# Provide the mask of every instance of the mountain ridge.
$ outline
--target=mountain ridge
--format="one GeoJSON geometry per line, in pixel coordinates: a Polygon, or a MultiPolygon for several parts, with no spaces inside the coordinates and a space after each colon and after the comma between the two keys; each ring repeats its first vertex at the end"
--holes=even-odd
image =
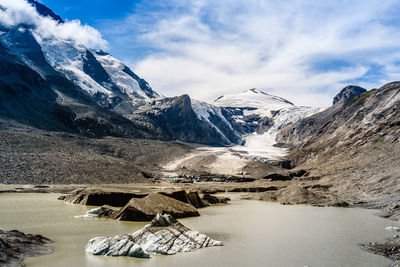
{"type": "MultiPolygon", "coordinates": [[[[244,143],[244,135],[255,132],[262,132],[273,124],[273,113],[284,107],[294,106],[290,102],[282,98],[252,89],[244,92],[258,95],[249,100],[247,107],[238,112],[245,113],[246,123],[240,120],[236,110],[191,99],[186,95],[169,98],[165,98],[151,88],[149,84],[121,62],[105,51],[98,49],[91,49],[75,41],[61,39],[54,36],[45,36],[28,25],[5,26],[4,32],[0,34],[0,43],[21,62],[41,76],[52,92],[52,97],[44,112],[36,112],[34,125],[39,128],[48,129],[44,126],[40,126],[40,121],[54,121],[55,129],[72,131],[96,137],[111,135],[119,137],[138,138],[150,138],[164,140],[178,140],[213,145],[235,145],[244,143]],[[175,104],[180,99],[184,99],[183,106],[175,104]],[[251,114],[257,108],[260,114],[251,114]],[[255,126],[258,121],[262,127],[255,126]]],[[[35,7],[40,16],[53,18],[57,23],[65,23],[62,19],[48,8],[32,0],[28,2],[35,7]]],[[[12,114],[9,109],[4,108],[3,116],[8,116],[20,122],[30,123],[28,113],[19,118],[17,113],[12,114]]],[[[23,103],[24,99],[18,99],[21,105],[39,108],[35,103],[23,103]]],[[[0,106],[14,106],[6,99],[0,99],[0,106]]],[[[42,89],[32,85],[32,92],[38,92],[42,89]]]]}
{"type": "MultiPolygon", "coordinates": [[[[299,183],[310,184],[328,188],[324,192],[325,196],[333,195],[342,200],[355,205],[377,208],[386,208],[398,201],[397,194],[399,189],[398,182],[400,152],[400,82],[390,82],[377,89],[366,91],[360,89],[358,94],[344,101],[338,101],[331,107],[321,112],[285,127],[278,136],[278,142],[290,145],[292,149],[287,157],[295,167],[309,170],[311,177],[317,177],[314,182],[308,181],[306,177],[297,181],[299,183]]],[[[393,216],[398,216],[400,210],[392,211],[393,216]]],[[[346,86],[347,90],[352,90],[346,86]]]]}

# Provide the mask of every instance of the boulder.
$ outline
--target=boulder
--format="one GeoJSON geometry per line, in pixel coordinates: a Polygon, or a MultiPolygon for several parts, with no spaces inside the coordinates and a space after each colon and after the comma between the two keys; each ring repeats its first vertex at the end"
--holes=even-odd
{"type": "Polygon", "coordinates": [[[142,194],[122,192],[105,192],[98,190],[92,191],[77,191],[76,193],[59,197],[58,200],[63,200],[70,203],[77,204],[85,205],[96,206],[108,205],[118,207],[122,207],[128,203],[132,198],[143,198],[148,194],[142,194]]]}
{"type": "Polygon", "coordinates": [[[229,203],[227,202],[231,199],[223,197],[219,197],[206,193],[203,196],[203,200],[208,203],[211,204],[224,204],[229,203]]]}
{"type": "Polygon", "coordinates": [[[86,247],[86,252],[95,255],[118,256],[146,257],[150,254],[172,255],[181,252],[187,252],[201,248],[215,246],[223,246],[222,242],[214,240],[207,236],[196,231],[192,231],[180,223],[172,216],[168,214],[157,214],[153,220],[142,229],[130,235],[121,235],[113,237],[97,237],[90,240],[86,247]]]}
{"type": "Polygon", "coordinates": [[[172,215],[177,218],[182,218],[196,216],[200,215],[196,209],[191,205],[163,195],[156,193],[149,193],[146,197],[142,198],[133,198],[123,207],[116,213],[111,217],[114,219],[129,221],[150,221],[158,214],[163,214],[167,213],[172,215]]]}
{"type": "Polygon", "coordinates": [[[159,194],[161,194],[165,196],[170,197],[182,202],[186,203],[191,204],[189,201],[187,194],[185,190],[179,190],[177,191],[163,192],[159,192],[159,194]]]}

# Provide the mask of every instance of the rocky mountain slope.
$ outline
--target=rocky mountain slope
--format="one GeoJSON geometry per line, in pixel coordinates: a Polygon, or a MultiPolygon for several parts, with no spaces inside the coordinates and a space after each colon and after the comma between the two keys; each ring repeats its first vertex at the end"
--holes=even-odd
{"type": "MultiPolygon", "coordinates": [[[[44,33],[44,29],[29,21],[15,22],[11,23],[6,19],[21,10],[7,10],[13,7],[3,4],[1,11],[4,15],[0,21],[0,46],[3,66],[0,78],[4,84],[0,101],[0,111],[3,117],[24,124],[46,130],[68,131],[95,137],[108,136],[170,140],[178,140],[213,145],[240,145],[245,143],[244,135],[255,132],[263,133],[271,127],[274,134],[285,124],[310,114],[311,108],[296,107],[287,100],[252,89],[237,95],[228,95],[221,97],[212,104],[192,100],[188,95],[166,98],[153,90],[146,81],[138,76],[128,67],[108,53],[102,50],[89,48],[78,41],[65,38],[59,35],[44,33]],[[19,68],[11,76],[8,69],[19,68]]],[[[25,8],[32,9],[31,19],[44,22],[55,27],[68,23],[45,6],[33,0],[26,2],[19,0],[21,6],[25,3],[25,8]]]]}
{"type": "Polygon", "coordinates": [[[182,96],[169,98],[161,98],[148,103],[144,105],[131,115],[128,118],[144,127],[149,129],[161,139],[165,138],[169,140],[183,140],[189,142],[217,145],[224,144],[222,145],[238,144],[242,143],[241,136],[234,130],[232,126],[222,114],[221,109],[203,102],[192,100],[187,94],[182,96]]]}
{"type": "MultiPolygon", "coordinates": [[[[188,96],[165,98],[153,90],[146,81],[139,77],[125,65],[108,53],[97,49],[93,50],[78,42],[42,33],[35,25],[24,24],[8,25],[0,21],[1,28],[0,37],[0,46],[3,66],[0,76],[3,84],[0,101],[0,111],[3,117],[17,122],[21,125],[27,125],[46,130],[66,131],[98,137],[103,136],[110,136],[134,138],[146,138],[166,140],[179,140],[199,143],[225,145],[242,142],[240,138],[218,108],[199,102],[192,102],[188,96]]],[[[39,20],[44,16],[52,19],[61,24],[65,22],[46,7],[34,1],[30,1],[38,13],[32,15],[39,20]]],[[[4,6],[2,12],[7,12],[7,6],[4,6]]]]}
{"type": "MultiPolygon", "coordinates": [[[[121,62],[103,50],[90,48],[76,40],[68,39],[56,34],[43,33],[44,29],[33,22],[8,23],[4,18],[21,10],[7,10],[13,7],[5,2],[0,9],[0,112],[0,130],[5,139],[0,148],[3,154],[3,174],[1,181],[8,183],[40,182],[77,183],[99,181],[110,182],[114,170],[115,181],[146,181],[145,173],[152,173],[159,165],[159,161],[153,165],[136,159],[142,157],[148,159],[147,152],[154,153],[154,147],[160,144],[160,152],[170,153],[172,165],[181,166],[184,174],[190,173],[185,168],[189,165],[197,173],[229,176],[233,175],[263,177],[270,168],[263,163],[252,163],[249,157],[263,150],[262,157],[278,158],[286,154],[284,149],[274,147],[276,134],[283,126],[316,112],[316,110],[306,107],[297,107],[288,101],[255,89],[248,90],[240,94],[223,96],[211,104],[191,99],[188,95],[165,97],[153,90],[148,83],[121,62]],[[155,139],[166,141],[178,141],[220,146],[234,146],[231,150],[227,148],[217,152],[213,150],[199,150],[189,155],[190,161],[179,158],[177,163],[173,156],[181,156],[185,153],[172,153],[167,144],[155,142],[155,139]],[[95,152],[82,153],[88,143],[103,146],[112,146],[116,151],[124,150],[117,138],[142,139],[135,141],[126,141],[132,150],[144,144],[138,153],[118,152],[115,157],[95,152]],[[93,166],[86,166],[71,158],[67,154],[57,152],[62,148],[71,153],[81,153],[93,161],[93,166]],[[23,151],[23,149],[41,155],[35,159],[24,154],[18,156],[12,151],[23,151]],[[11,141],[14,136],[32,144],[28,147],[11,141]],[[85,137],[100,137],[105,139],[91,141],[85,137]],[[46,145],[49,150],[38,149],[37,145],[46,145]],[[103,168],[104,161],[110,163],[111,168],[103,168]],[[54,167],[51,172],[47,167],[50,161],[54,167]],[[78,177],[77,173],[86,173],[87,176],[78,177]],[[59,162],[70,162],[69,166],[59,162]],[[121,167],[116,163],[121,159],[121,167]],[[232,162],[237,162],[236,166],[232,167],[232,162]]],[[[18,0],[30,13],[32,21],[41,21],[56,28],[69,23],[38,2],[18,0]]],[[[184,149],[188,152],[194,149],[184,149]]]]}
{"type": "Polygon", "coordinates": [[[305,181],[309,178],[299,179],[298,183],[305,183],[318,184],[319,188],[325,188],[325,195],[333,194],[339,198],[353,204],[380,208],[389,207],[385,216],[391,216],[396,213],[396,209],[390,211],[390,205],[399,201],[398,193],[400,189],[399,179],[400,145],[400,82],[391,82],[379,88],[368,91],[358,87],[350,86],[343,89],[335,98],[335,104],[328,109],[284,128],[278,136],[278,141],[295,147],[288,156],[294,165],[308,170],[315,181],[305,181]]]}

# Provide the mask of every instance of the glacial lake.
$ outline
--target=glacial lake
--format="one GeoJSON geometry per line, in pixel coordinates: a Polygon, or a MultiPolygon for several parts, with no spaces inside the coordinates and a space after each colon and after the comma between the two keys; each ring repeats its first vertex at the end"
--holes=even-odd
{"type": "Polygon", "coordinates": [[[110,236],[133,232],[143,227],[146,223],[122,222],[105,219],[78,219],[73,216],[84,214],[90,207],[70,204],[57,200],[58,194],[29,194],[8,193],[0,195],[0,227],[9,230],[16,229],[26,233],[41,234],[53,240],[54,253],[50,255],[28,258],[23,262],[28,266],[147,266],[177,267],[182,266],[206,267],[259,266],[285,267],[350,266],[368,267],[389,266],[392,262],[384,257],[360,250],[358,243],[381,240],[396,233],[385,230],[386,226],[399,226],[398,223],[375,216],[375,210],[338,208],[322,208],[299,205],[286,206],[275,203],[239,199],[240,194],[231,194],[232,202],[228,205],[214,206],[199,210],[202,216],[194,218],[180,219],[182,223],[188,227],[206,234],[213,238],[224,242],[224,246],[200,249],[196,251],[168,256],[152,256],[150,260],[124,257],[110,257],[87,255],[83,249],[90,238],[98,236],[110,236]]]}

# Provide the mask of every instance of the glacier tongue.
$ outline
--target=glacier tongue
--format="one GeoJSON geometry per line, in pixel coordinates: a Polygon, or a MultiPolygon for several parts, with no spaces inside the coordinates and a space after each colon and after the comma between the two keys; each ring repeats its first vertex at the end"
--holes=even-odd
{"type": "Polygon", "coordinates": [[[273,124],[266,132],[262,133],[252,133],[244,136],[245,144],[242,146],[236,146],[231,149],[239,152],[244,152],[249,156],[247,157],[272,160],[276,160],[286,155],[287,153],[287,148],[277,147],[276,144],[276,139],[277,135],[282,128],[291,123],[293,123],[301,119],[312,115],[322,110],[319,108],[303,107],[292,106],[294,107],[284,108],[276,112],[272,118],[273,124]]]}
{"type": "Polygon", "coordinates": [[[244,140],[244,146],[235,146],[228,149],[234,151],[240,154],[244,157],[271,160],[277,160],[287,154],[287,149],[276,146],[276,137],[280,130],[285,126],[292,123],[321,111],[319,108],[303,107],[299,107],[288,101],[280,97],[274,96],[256,89],[250,89],[241,93],[222,96],[215,100],[213,103],[222,109],[226,109],[233,119],[233,123],[237,125],[237,128],[241,128],[242,137],[244,140]]]}

